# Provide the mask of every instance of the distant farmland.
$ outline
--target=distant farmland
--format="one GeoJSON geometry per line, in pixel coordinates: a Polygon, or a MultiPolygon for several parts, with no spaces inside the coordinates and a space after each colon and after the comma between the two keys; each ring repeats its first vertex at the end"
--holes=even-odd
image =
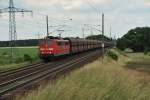
{"type": "Polygon", "coordinates": [[[29,55],[33,61],[39,60],[38,59],[38,49],[35,45],[35,47],[33,46],[31,47],[18,47],[14,49],[16,51],[16,55],[15,58],[11,59],[10,58],[10,48],[8,47],[0,47],[0,70],[9,68],[14,68],[18,66],[18,64],[26,62],[25,60],[24,62],[24,57],[25,55],[29,55]],[[12,66],[13,64],[13,67],[12,66]]]}
{"type": "MultiPolygon", "coordinates": [[[[36,46],[40,43],[38,42],[42,40],[37,39],[30,39],[28,40],[17,40],[16,42],[16,46],[36,46]]],[[[10,47],[10,41],[0,41],[0,47],[10,47]]]]}

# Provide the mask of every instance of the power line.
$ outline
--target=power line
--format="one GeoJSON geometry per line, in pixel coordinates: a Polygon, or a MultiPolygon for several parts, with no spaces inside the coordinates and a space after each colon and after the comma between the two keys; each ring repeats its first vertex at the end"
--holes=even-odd
{"type": "Polygon", "coordinates": [[[33,13],[40,16],[42,16],[45,20],[45,16],[48,16],[49,19],[51,19],[51,21],[62,22],[68,21],[68,19],[73,20],[70,18],[65,18],[61,19],[63,20],[52,17],[49,15],[37,12],[33,13]]]}
{"type": "Polygon", "coordinates": [[[90,3],[92,0],[88,1],[90,0],[87,0],[87,4],[94,10],[96,11],[98,16],[100,15],[100,12],[94,5],[90,3]]]}
{"type": "Polygon", "coordinates": [[[46,17],[47,29],[47,38],[49,35],[49,23],[48,14],[46,17]]]}
{"type": "Polygon", "coordinates": [[[15,42],[17,39],[16,24],[16,15],[14,14],[18,13],[22,13],[23,16],[25,12],[31,12],[32,14],[32,11],[23,9],[22,8],[18,8],[14,7],[14,3],[13,0],[9,0],[9,7],[2,9],[0,9],[0,13],[9,13],[9,38],[11,42],[10,41],[11,51],[11,57],[13,57],[13,53],[14,53],[13,47],[16,45],[15,42]]]}

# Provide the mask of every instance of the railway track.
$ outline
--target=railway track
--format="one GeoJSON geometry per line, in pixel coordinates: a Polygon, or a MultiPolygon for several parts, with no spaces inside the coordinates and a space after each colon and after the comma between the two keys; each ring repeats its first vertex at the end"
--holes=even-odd
{"type": "MultiPolygon", "coordinates": [[[[21,68],[8,71],[1,73],[0,74],[0,83],[8,83],[13,82],[10,80],[14,80],[19,78],[21,78],[17,76],[21,76],[24,77],[26,75],[27,76],[35,74],[41,72],[39,71],[43,71],[49,69],[58,65],[58,64],[62,64],[69,60],[72,60],[76,58],[77,57],[79,57],[79,55],[77,55],[74,56],[69,58],[65,60],[62,60],[61,62],[61,60],[49,63],[46,63],[42,62],[38,63],[25,67],[21,68]]],[[[81,57],[83,54],[80,55],[81,57]]]]}
{"type": "Polygon", "coordinates": [[[33,64],[27,65],[26,66],[15,69],[12,69],[4,71],[0,71],[0,78],[2,75],[6,75],[14,72],[20,71],[26,69],[27,69],[33,66],[40,65],[42,62],[41,61],[33,64]]]}
{"type": "Polygon", "coordinates": [[[24,69],[16,70],[0,74],[0,78],[2,79],[2,77],[9,78],[11,79],[5,80],[1,80],[0,89],[0,97],[3,97],[4,95],[9,93],[15,90],[19,89],[23,87],[28,86],[32,84],[35,84],[47,78],[62,72],[66,70],[72,69],[75,66],[83,63],[84,62],[88,61],[89,59],[90,58],[97,55],[100,52],[98,51],[94,51],[96,52],[91,52],[84,54],[80,54],[80,56],[76,56],[69,59],[53,63],[54,62],[50,63],[42,64],[42,65],[40,64],[34,65],[35,67],[32,67],[34,68],[36,67],[38,69],[34,70],[31,68],[32,69],[28,69],[22,70],[24,69]],[[9,77],[15,75],[13,76],[19,75],[15,73],[20,73],[20,71],[22,71],[24,72],[22,73],[29,71],[30,73],[25,74],[21,76],[13,77],[15,78],[11,78],[9,77]]]}

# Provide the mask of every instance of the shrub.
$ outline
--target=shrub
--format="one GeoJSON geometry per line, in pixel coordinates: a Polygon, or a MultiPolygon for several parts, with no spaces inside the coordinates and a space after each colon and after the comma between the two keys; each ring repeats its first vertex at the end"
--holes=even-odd
{"type": "Polygon", "coordinates": [[[145,55],[149,55],[150,49],[148,46],[146,49],[145,47],[144,53],[145,55]]]}
{"type": "Polygon", "coordinates": [[[148,52],[148,56],[150,56],[150,52],[148,52]]]}
{"type": "Polygon", "coordinates": [[[129,48],[126,48],[125,51],[127,53],[133,53],[133,50],[129,48]]]}
{"type": "Polygon", "coordinates": [[[33,57],[33,61],[37,61],[39,59],[38,56],[34,56],[36,57],[33,57]]]}
{"type": "Polygon", "coordinates": [[[114,51],[108,50],[107,49],[106,56],[107,56],[116,61],[118,60],[118,56],[114,51]]]}
{"type": "Polygon", "coordinates": [[[19,57],[17,59],[16,57],[15,63],[20,63],[24,61],[23,58],[19,57]]]}
{"type": "Polygon", "coordinates": [[[31,56],[27,54],[25,54],[24,57],[24,61],[28,61],[32,62],[33,60],[31,56]]]}
{"type": "Polygon", "coordinates": [[[8,55],[8,53],[7,52],[3,52],[2,55],[8,55]]]}

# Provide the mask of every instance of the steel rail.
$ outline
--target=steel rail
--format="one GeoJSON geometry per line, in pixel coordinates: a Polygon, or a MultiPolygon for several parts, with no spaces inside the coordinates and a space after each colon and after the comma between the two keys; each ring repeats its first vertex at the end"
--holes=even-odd
{"type": "Polygon", "coordinates": [[[31,73],[23,75],[23,76],[16,77],[16,78],[2,83],[0,84],[0,88],[10,84],[19,80],[21,80],[28,77],[32,76],[44,71],[49,70],[54,67],[60,65],[62,65],[62,62],[55,64],[53,62],[54,65],[51,64],[51,67],[50,64],[46,64],[40,67],[43,69],[40,69],[31,73]]]}
{"type": "Polygon", "coordinates": [[[38,63],[31,65],[27,65],[23,67],[15,69],[8,70],[6,71],[0,72],[0,77],[1,77],[14,73],[28,69],[30,69],[40,65],[44,63],[38,63]]]}
{"type": "Polygon", "coordinates": [[[65,68],[66,70],[66,68],[70,68],[70,66],[72,66],[76,64],[78,64],[82,62],[86,59],[87,59],[91,56],[97,53],[95,52],[96,53],[91,53],[87,55],[77,59],[69,62],[65,64],[59,66],[47,71],[45,71],[41,73],[35,77],[34,77],[29,80],[23,82],[22,80],[22,84],[20,81],[20,84],[10,83],[12,84],[16,84],[14,85],[10,85],[12,86],[8,88],[1,91],[0,92],[0,96],[1,96],[11,91],[13,91],[13,90],[21,87],[28,84],[40,79],[44,78],[42,77],[50,76],[51,74],[56,72],[65,68]]]}
{"type": "Polygon", "coordinates": [[[6,73],[16,70],[28,67],[38,64],[42,63],[42,61],[37,61],[35,62],[30,64],[24,65],[22,66],[24,67],[10,69],[6,70],[2,70],[0,71],[0,75],[4,73],[6,73]]]}

